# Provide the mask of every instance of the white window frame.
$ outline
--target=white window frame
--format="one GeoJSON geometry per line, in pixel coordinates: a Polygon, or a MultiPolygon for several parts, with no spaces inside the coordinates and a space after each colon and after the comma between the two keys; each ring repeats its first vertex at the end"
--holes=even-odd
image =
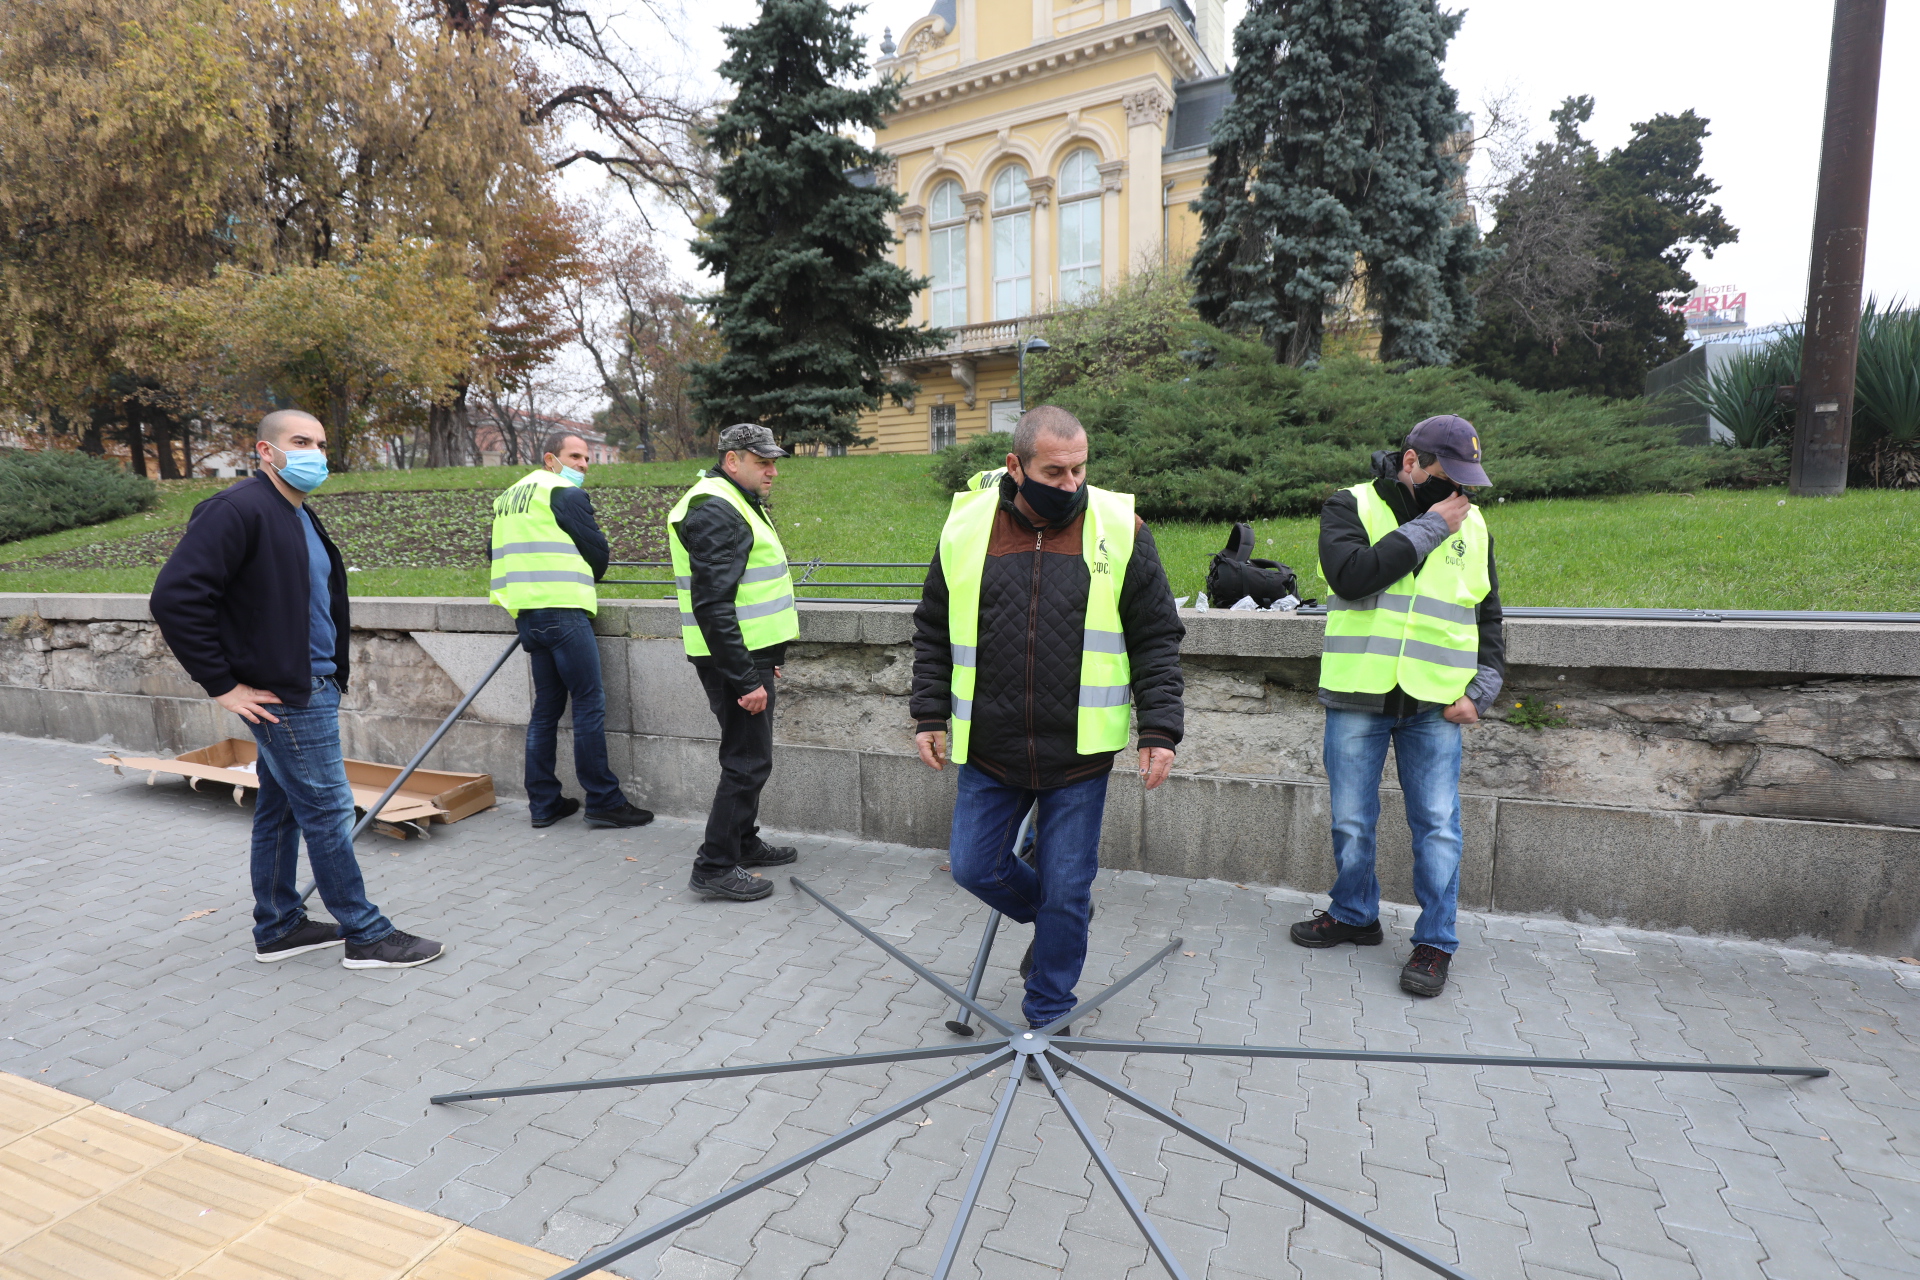
{"type": "Polygon", "coordinates": [[[1028,170],[1018,163],[1005,165],[996,175],[991,189],[994,211],[993,222],[994,320],[1020,319],[1032,311],[1032,201],[1027,185],[1028,170]]]}
{"type": "Polygon", "coordinates": [[[1089,148],[1078,148],[1063,161],[1058,185],[1058,232],[1056,237],[1061,301],[1068,304],[1097,296],[1102,286],[1103,193],[1096,152],[1089,148]],[[1072,242],[1078,251],[1077,258],[1069,259],[1069,228],[1073,230],[1072,242]],[[1090,239],[1092,252],[1087,252],[1090,239]]]}
{"type": "Polygon", "coordinates": [[[959,183],[948,178],[937,186],[929,201],[929,324],[943,328],[962,326],[968,322],[966,213],[959,183]]]}

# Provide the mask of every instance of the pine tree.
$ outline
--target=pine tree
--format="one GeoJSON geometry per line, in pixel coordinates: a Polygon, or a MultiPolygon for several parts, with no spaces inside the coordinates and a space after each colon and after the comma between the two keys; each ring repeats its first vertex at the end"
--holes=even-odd
{"type": "Polygon", "coordinates": [[[1738,232],[1708,199],[1719,187],[1700,172],[1708,121],[1689,110],[1635,124],[1631,140],[1603,157],[1578,131],[1594,110],[1591,97],[1568,98],[1550,117],[1556,126],[1556,142],[1540,146],[1515,195],[1499,207],[1491,243],[1502,248],[1518,237],[1531,213],[1526,201],[1550,183],[1565,188],[1592,226],[1598,270],[1573,309],[1579,320],[1571,333],[1544,332],[1508,301],[1491,298],[1485,322],[1467,345],[1464,357],[1482,371],[1540,390],[1573,390],[1618,397],[1642,395],[1646,371],[1687,352],[1684,319],[1666,305],[1695,287],[1684,265],[1694,246],[1709,258],[1715,248],[1737,240],[1738,232]]]}
{"type": "Polygon", "coordinates": [[[914,392],[912,384],[889,377],[889,366],[945,339],[945,334],[909,323],[913,295],[927,283],[888,260],[894,237],[886,217],[902,204],[899,193],[866,177],[887,158],[849,135],[852,129],[878,130],[899,96],[894,82],[847,87],[868,71],[864,52],[851,24],[859,7],[836,7],[823,0],[766,0],[754,26],[722,29],[732,53],[719,72],[738,89],[708,132],[708,144],[722,163],[715,188],[726,205],[692,247],[708,270],[724,279],[721,291],[706,300],[727,351],[719,359],[693,367],[694,395],[711,426],[743,421],[765,423],[786,445],[866,443],[854,433],[858,412],[878,408],[883,394],[902,400],[914,392]]]}
{"type": "Polygon", "coordinates": [[[1464,219],[1463,164],[1454,149],[1464,119],[1439,66],[1462,15],[1441,13],[1436,0],[1253,0],[1234,37],[1233,101],[1215,124],[1207,184],[1197,205],[1204,233],[1192,266],[1196,307],[1213,324],[1258,329],[1280,357],[1297,366],[1317,361],[1327,311],[1356,284],[1381,326],[1381,358],[1394,363],[1447,364],[1473,323],[1470,280],[1485,260],[1474,226],[1464,219]]]}

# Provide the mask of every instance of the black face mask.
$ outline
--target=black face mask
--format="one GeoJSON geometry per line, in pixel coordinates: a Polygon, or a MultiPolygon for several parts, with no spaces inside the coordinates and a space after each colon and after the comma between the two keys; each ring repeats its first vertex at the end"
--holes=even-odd
{"type": "Polygon", "coordinates": [[[1042,483],[1029,476],[1020,483],[1019,490],[1035,513],[1050,527],[1067,523],[1084,508],[1088,491],[1084,483],[1071,493],[1042,483]]]}
{"type": "Polygon", "coordinates": [[[1430,475],[1428,479],[1413,488],[1413,495],[1416,504],[1423,512],[1454,494],[1458,489],[1458,485],[1450,479],[1436,475],[1430,475]]]}

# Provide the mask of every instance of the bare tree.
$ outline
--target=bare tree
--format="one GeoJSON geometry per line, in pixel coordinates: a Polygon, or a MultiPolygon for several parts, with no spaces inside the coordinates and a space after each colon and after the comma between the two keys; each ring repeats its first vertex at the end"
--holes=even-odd
{"type": "Polygon", "coordinates": [[[1486,179],[1470,188],[1475,205],[1493,210],[1495,222],[1487,242],[1498,254],[1474,284],[1484,322],[1527,328],[1554,348],[1577,335],[1591,341],[1601,322],[1593,287],[1608,266],[1600,247],[1600,217],[1587,183],[1593,150],[1557,111],[1554,140],[1533,143],[1518,96],[1510,88],[1486,101],[1476,144],[1485,146],[1489,171],[1486,179]]]}
{"type": "MultiPolygon", "coordinates": [[[[559,126],[568,140],[552,163],[557,171],[582,162],[599,166],[631,192],[643,219],[648,195],[687,211],[706,208],[711,198],[711,166],[696,139],[708,116],[708,103],[688,89],[686,82],[617,34],[612,19],[619,15],[589,0],[424,0],[427,11],[446,29],[467,35],[512,40],[534,49],[536,66],[527,70],[531,118],[559,126]]],[[[681,46],[675,32],[682,17],[672,0],[641,0],[641,14],[666,47],[681,46]]]]}

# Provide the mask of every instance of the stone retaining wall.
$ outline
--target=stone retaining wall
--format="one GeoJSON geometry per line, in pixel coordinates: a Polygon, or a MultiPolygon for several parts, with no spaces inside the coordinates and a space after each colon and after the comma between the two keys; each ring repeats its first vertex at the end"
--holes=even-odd
{"type": "MultiPolygon", "coordinates": [[[[1920,940],[1920,629],[1894,625],[1663,623],[1516,620],[1509,623],[1510,685],[1502,710],[1531,695],[1565,725],[1533,730],[1494,720],[1467,730],[1463,904],[1907,952],[1920,940]]],[[[1173,780],[1148,797],[1125,770],[1112,785],[1103,858],[1114,866],[1324,890],[1331,877],[1320,711],[1313,694],[1320,622],[1268,614],[1187,613],[1188,732],[1173,780]]],[[[928,772],[914,757],[904,704],[910,681],[910,610],[896,606],[808,606],[780,688],[776,768],[763,815],[770,826],[942,847],[950,815],[952,775],[928,772]]],[[[0,730],[166,754],[246,731],[183,676],[136,596],[0,596],[0,730]]],[[[356,599],[353,680],[342,707],[348,753],[375,759],[406,759],[510,638],[504,613],[478,600],[356,599]]],[[[677,643],[677,617],[666,602],[606,601],[597,622],[607,683],[610,751],[636,802],[683,817],[703,814],[715,777],[712,717],[677,643]]],[[[489,771],[502,795],[520,794],[520,755],[529,696],[525,657],[511,661],[433,757],[437,767],[489,771]]],[[[1405,827],[1390,793],[1383,822],[1383,876],[1390,898],[1411,900],[1405,827]]]]}

